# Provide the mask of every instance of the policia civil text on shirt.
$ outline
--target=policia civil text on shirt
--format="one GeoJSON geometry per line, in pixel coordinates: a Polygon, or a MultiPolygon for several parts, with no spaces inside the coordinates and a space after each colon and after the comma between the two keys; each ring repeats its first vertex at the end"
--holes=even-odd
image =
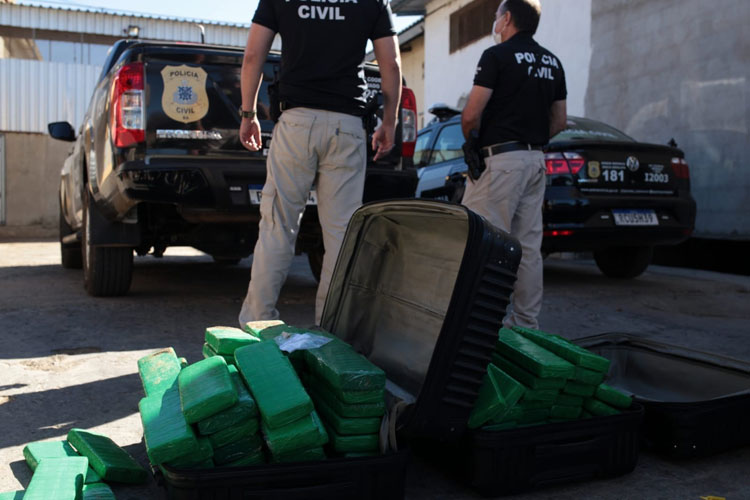
{"type": "Polygon", "coordinates": [[[242,97],[240,139],[247,149],[257,152],[261,147],[260,125],[255,113],[263,65],[276,32],[282,37],[282,50],[278,95],[282,112],[273,132],[267,163],[267,175],[260,206],[259,238],[255,246],[249,288],[239,316],[240,326],[249,321],[278,319],[277,300],[292,261],[300,222],[310,190],[315,186],[325,251],[316,301],[316,324],[320,319],[331,276],[349,219],[362,202],[366,162],[366,137],[362,122],[366,101],[363,63],[367,41],[371,39],[381,72],[384,107],[382,124],[372,136],[376,160],[388,153],[393,146],[397,111],[401,90],[400,58],[389,3],[385,0],[336,1],[312,3],[300,0],[260,0],[250,30],[242,68],[242,97]]]}
{"type": "Polygon", "coordinates": [[[504,325],[537,328],[543,290],[543,268],[541,252],[542,232],[542,205],[545,188],[545,164],[542,149],[553,135],[564,129],[566,121],[566,88],[564,71],[559,58],[533,40],[541,14],[539,0],[503,0],[498,8],[492,34],[496,44],[484,51],[478,64],[472,89],[462,115],[462,130],[466,138],[467,162],[472,166],[463,199],[463,204],[486,218],[497,227],[510,233],[521,241],[523,254],[510,306],[504,321],[504,325]],[[477,145],[472,154],[472,142],[477,145]]]}

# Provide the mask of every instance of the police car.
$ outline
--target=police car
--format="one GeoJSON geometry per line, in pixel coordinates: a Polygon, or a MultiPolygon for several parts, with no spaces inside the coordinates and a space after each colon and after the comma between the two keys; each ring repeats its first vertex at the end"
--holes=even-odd
{"type": "MultiPolygon", "coordinates": [[[[545,254],[567,251],[580,252],[591,251],[598,267],[605,275],[615,278],[633,278],[643,273],[650,263],[654,246],[678,244],[688,238],[694,229],[696,205],[690,193],[690,172],[684,153],[673,144],[668,146],[637,142],[619,130],[598,121],[570,116],[564,131],[553,137],[546,149],[546,188],[544,206],[544,235],[542,249],[545,254]]],[[[417,197],[461,201],[466,180],[466,168],[461,147],[464,141],[461,130],[460,111],[445,105],[437,105],[429,110],[437,117],[418,134],[414,159],[419,178],[417,197]]]]}

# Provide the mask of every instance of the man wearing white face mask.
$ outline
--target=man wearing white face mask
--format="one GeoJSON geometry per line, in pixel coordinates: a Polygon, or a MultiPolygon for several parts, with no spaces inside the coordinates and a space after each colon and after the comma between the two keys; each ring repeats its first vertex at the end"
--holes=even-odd
{"type": "Polygon", "coordinates": [[[486,218],[497,227],[510,233],[520,240],[523,252],[510,308],[503,322],[507,326],[516,325],[537,328],[543,289],[543,267],[540,249],[542,238],[542,205],[545,188],[545,165],[542,147],[549,143],[549,138],[566,127],[566,88],[564,71],[559,59],[532,39],[542,14],[539,0],[503,0],[498,8],[492,34],[496,44],[484,52],[477,67],[474,83],[462,115],[462,130],[467,140],[473,131],[478,131],[478,140],[485,170],[478,179],[467,182],[463,204],[486,218]]]}

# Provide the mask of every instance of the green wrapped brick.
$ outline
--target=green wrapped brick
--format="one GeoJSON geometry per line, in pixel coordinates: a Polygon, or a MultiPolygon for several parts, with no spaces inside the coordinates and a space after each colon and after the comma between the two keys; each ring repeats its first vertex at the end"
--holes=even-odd
{"type": "Polygon", "coordinates": [[[170,347],[156,352],[141,358],[137,361],[139,373],[146,396],[158,395],[162,394],[168,389],[175,385],[182,366],[173,348],[170,347]]]}
{"type": "Polygon", "coordinates": [[[550,413],[549,415],[551,419],[556,419],[571,420],[579,418],[583,409],[579,406],[573,406],[553,405],[550,409],[550,413]]]}
{"type": "Polygon", "coordinates": [[[489,364],[477,398],[467,424],[469,428],[474,429],[509,411],[524,395],[525,387],[493,364],[489,364]]]}
{"type": "Polygon", "coordinates": [[[545,378],[561,378],[568,379],[572,377],[576,368],[569,362],[512,330],[504,328],[499,331],[496,349],[500,354],[538,377],[545,378]]]}
{"type": "Polygon", "coordinates": [[[165,465],[178,469],[189,469],[193,470],[206,469],[212,469],[216,467],[212,459],[208,459],[201,462],[195,463],[191,463],[184,465],[180,465],[178,466],[170,464],[165,464],[159,465],[159,467],[163,474],[165,473],[164,466],[165,465]]]}
{"type": "Polygon", "coordinates": [[[83,500],[115,500],[116,498],[110,487],[104,483],[98,483],[94,484],[84,485],[82,493],[83,500]]]}
{"type": "Polygon", "coordinates": [[[215,449],[213,459],[214,463],[218,466],[223,466],[250,457],[257,457],[263,455],[263,440],[259,433],[251,436],[243,438],[235,442],[220,448],[215,449]]]}
{"type": "Polygon", "coordinates": [[[559,394],[559,390],[555,389],[527,389],[524,393],[523,397],[523,401],[533,401],[544,402],[550,405],[555,401],[559,394]]]}
{"type": "Polygon", "coordinates": [[[330,342],[318,348],[308,350],[303,353],[308,367],[313,374],[322,379],[335,388],[344,391],[377,391],[385,389],[385,373],[366,358],[355,351],[350,345],[339,339],[332,339],[330,342]]]}
{"type": "Polygon", "coordinates": [[[605,374],[609,371],[610,361],[583,348],[558,335],[552,335],[536,330],[515,326],[514,325],[513,330],[541,346],[575,365],[605,374]]]}
{"type": "Polygon", "coordinates": [[[134,484],[141,484],[146,482],[148,478],[148,472],[128,453],[108,437],[81,429],[74,428],[70,430],[67,436],[67,442],[76,449],[79,454],[88,458],[90,465],[104,481],[134,484]]]}
{"type": "Polygon", "coordinates": [[[566,383],[566,379],[562,378],[541,378],[536,376],[502,356],[497,352],[493,352],[491,360],[493,364],[518,381],[527,387],[531,389],[547,390],[548,389],[562,389],[566,383]]]}
{"type": "Polygon", "coordinates": [[[139,407],[147,451],[151,463],[155,465],[174,460],[180,457],[198,452],[199,444],[193,429],[187,422],[181,410],[179,390],[175,387],[165,392],[162,396],[152,396],[144,398],[139,402],[139,407]]]}
{"type": "Polygon", "coordinates": [[[566,384],[565,388],[563,389],[563,393],[571,395],[576,396],[587,398],[593,396],[596,390],[597,386],[589,385],[580,383],[573,380],[569,380],[566,384]]]}
{"type": "Polygon", "coordinates": [[[558,395],[554,403],[558,405],[569,406],[577,406],[582,407],[584,402],[585,398],[580,396],[575,396],[568,394],[562,393],[558,395]]]}
{"type": "Polygon", "coordinates": [[[24,496],[25,491],[21,490],[17,490],[19,491],[13,491],[0,493],[0,500],[22,500],[24,496]]]}
{"type": "Polygon", "coordinates": [[[336,396],[337,399],[346,404],[366,404],[383,402],[385,399],[385,389],[365,390],[351,391],[338,389],[329,384],[326,380],[316,376],[315,382],[319,389],[329,392],[336,396]]]}
{"type": "Polygon", "coordinates": [[[631,397],[606,384],[602,384],[597,387],[595,393],[595,397],[601,401],[617,408],[628,409],[632,403],[631,397]]]}
{"type": "MultiPolygon", "coordinates": [[[[38,441],[26,445],[23,450],[23,455],[27,464],[32,471],[35,471],[40,461],[45,458],[55,458],[76,457],[80,456],[67,441],[38,441]]],[[[90,466],[84,480],[85,484],[92,484],[102,481],[101,477],[90,466]]]]}
{"type": "Polygon", "coordinates": [[[535,410],[547,408],[550,408],[552,404],[546,401],[525,400],[518,403],[517,407],[524,411],[531,410],[535,410]]]}
{"type": "Polygon", "coordinates": [[[504,414],[497,417],[490,421],[490,424],[499,424],[513,421],[514,422],[519,421],[522,417],[524,413],[524,409],[519,405],[521,404],[517,404],[504,414]]]}
{"type": "Polygon", "coordinates": [[[545,421],[549,417],[550,413],[549,408],[545,408],[541,409],[523,411],[525,412],[519,421],[519,425],[526,424],[533,424],[545,421]]]}
{"type": "Polygon", "coordinates": [[[235,364],[234,356],[230,354],[220,354],[213,350],[213,349],[208,343],[204,343],[202,350],[202,354],[205,359],[213,357],[220,357],[224,359],[228,366],[231,366],[235,364]]]}
{"type": "Polygon", "coordinates": [[[237,370],[235,366],[229,366],[229,373],[238,395],[238,401],[235,405],[205,419],[198,422],[198,428],[201,435],[209,435],[239,424],[247,420],[256,419],[259,414],[257,406],[254,400],[237,370]]]}
{"type": "Polygon", "coordinates": [[[323,399],[318,399],[314,401],[315,406],[321,417],[325,421],[327,425],[333,428],[336,433],[343,435],[371,434],[379,431],[381,424],[382,417],[356,418],[348,418],[339,416],[323,399]]]}
{"type": "Polygon", "coordinates": [[[216,326],[218,327],[213,327],[207,328],[205,332],[205,342],[217,353],[221,355],[233,355],[236,349],[253,343],[260,342],[260,338],[254,335],[245,332],[237,328],[216,326]]]}
{"type": "Polygon", "coordinates": [[[584,404],[584,408],[589,411],[592,415],[597,416],[609,416],[616,415],[620,414],[620,411],[601,401],[591,398],[586,400],[584,404]]]}
{"type": "Polygon", "coordinates": [[[379,434],[348,436],[343,436],[336,433],[329,427],[329,432],[331,447],[336,453],[364,452],[377,451],[379,447],[379,434]]]}
{"type": "Polygon", "coordinates": [[[604,381],[605,377],[604,373],[592,370],[578,366],[576,366],[576,371],[573,380],[583,384],[590,385],[599,385],[604,381]]]}
{"type": "Polygon", "coordinates": [[[282,353],[275,342],[260,342],[240,348],[235,351],[235,357],[238,368],[249,388],[258,406],[263,422],[268,428],[275,429],[285,426],[310,414],[314,408],[312,402],[289,361],[282,353]]]}
{"type": "Polygon", "coordinates": [[[349,452],[343,454],[343,458],[369,458],[383,455],[378,451],[372,451],[370,452],[349,452]]]}
{"type": "Polygon", "coordinates": [[[335,397],[335,395],[321,388],[317,380],[311,377],[307,377],[306,380],[308,390],[311,396],[317,401],[321,400],[340,416],[346,418],[382,417],[385,412],[385,402],[381,401],[374,403],[352,404],[346,404],[335,397]]]}
{"type": "Polygon", "coordinates": [[[312,461],[318,461],[325,460],[327,457],[323,448],[319,446],[303,450],[295,450],[288,453],[280,454],[273,454],[270,462],[274,463],[307,462],[312,461]]]}
{"type": "Polygon", "coordinates": [[[594,417],[594,415],[585,409],[583,409],[581,416],[581,418],[590,418],[594,417]]]}
{"type": "Polygon", "coordinates": [[[81,500],[85,474],[88,468],[88,459],[84,457],[67,457],[63,458],[46,458],[39,462],[24,495],[24,500],[81,500]]]}
{"type": "Polygon", "coordinates": [[[312,411],[311,414],[290,424],[280,428],[272,429],[263,424],[263,432],[266,444],[273,455],[282,455],[287,454],[295,450],[306,449],[313,447],[319,447],[328,442],[328,435],[316,411],[312,411]]]}
{"type": "Polygon", "coordinates": [[[238,395],[230,376],[226,362],[223,358],[218,356],[202,360],[185,368],[178,377],[178,384],[182,411],[188,423],[194,424],[234,405],[238,402],[238,395]]]}
{"type": "Polygon", "coordinates": [[[243,438],[257,434],[260,424],[258,418],[251,418],[245,421],[207,436],[213,448],[220,448],[243,438]]]}
{"type": "Polygon", "coordinates": [[[205,468],[205,464],[210,461],[213,466],[212,458],[214,453],[213,448],[208,438],[204,437],[197,438],[198,446],[196,450],[187,455],[179,457],[166,463],[167,466],[178,468],[205,468]]]}
{"type": "Polygon", "coordinates": [[[270,328],[282,326],[286,326],[284,322],[279,320],[268,320],[264,321],[255,321],[246,323],[243,328],[245,332],[260,338],[263,340],[267,340],[269,339],[260,335],[263,331],[270,328]]]}
{"type": "Polygon", "coordinates": [[[232,462],[223,465],[222,467],[244,467],[263,464],[266,463],[266,458],[261,448],[257,453],[249,455],[232,462]]]}
{"type": "Polygon", "coordinates": [[[481,430],[486,431],[501,431],[513,429],[519,426],[518,421],[512,420],[514,421],[510,421],[499,423],[493,423],[483,426],[481,430]]]}

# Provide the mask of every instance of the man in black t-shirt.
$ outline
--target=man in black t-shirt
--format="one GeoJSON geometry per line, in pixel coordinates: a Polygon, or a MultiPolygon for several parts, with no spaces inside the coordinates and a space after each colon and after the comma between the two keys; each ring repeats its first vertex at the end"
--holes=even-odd
{"type": "Polygon", "coordinates": [[[463,204],[486,218],[497,227],[510,233],[520,240],[523,252],[510,308],[504,320],[506,327],[515,325],[537,328],[543,289],[543,267],[540,249],[542,240],[542,206],[545,188],[545,162],[541,148],[549,142],[549,138],[564,129],[566,121],[566,88],[564,71],[558,58],[542,47],[532,38],[537,28],[541,13],[540,0],[503,0],[497,11],[492,33],[496,44],[484,52],[477,67],[474,84],[462,115],[462,127],[465,138],[478,129],[480,147],[486,169],[479,179],[467,183],[463,204]]]}
{"type": "Polygon", "coordinates": [[[301,217],[312,188],[316,190],[325,251],[316,301],[316,324],[319,322],[333,269],[350,216],[361,204],[365,177],[366,149],[362,118],[366,102],[366,86],[363,63],[367,41],[371,39],[381,73],[384,102],[382,124],[372,136],[376,160],[388,153],[393,146],[397,112],[401,93],[400,55],[388,0],[260,0],[249,34],[242,70],[242,97],[240,139],[247,149],[257,152],[261,147],[260,125],[256,116],[256,104],[263,66],[276,33],[281,35],[282,49],[279,94],[283,112],[274,129],[267,162],[267,175],[260,206],[261,219],[248,290],[239,318],[241,326],[250,321],[279,319],[276,302],[292,260],[301,217]]]}

